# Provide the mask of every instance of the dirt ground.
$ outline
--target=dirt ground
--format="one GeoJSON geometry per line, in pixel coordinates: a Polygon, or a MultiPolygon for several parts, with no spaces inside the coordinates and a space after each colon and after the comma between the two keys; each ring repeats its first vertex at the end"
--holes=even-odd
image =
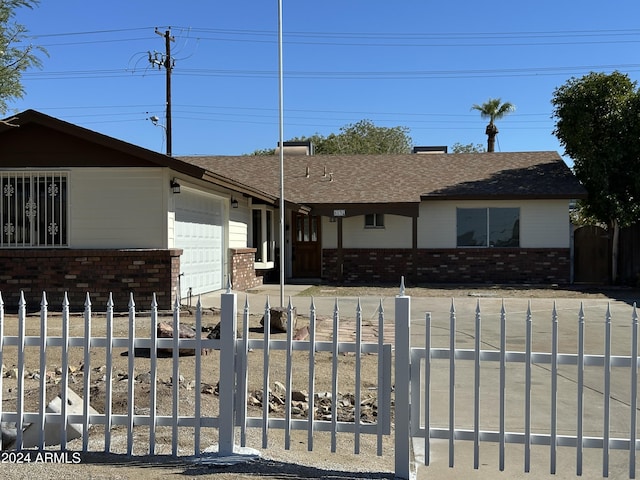
{"type": "MultiPolygon", "coordinates": [[[[439,284],[435,285],[407,286],[404,294],[414,297],[439,297],[443,298],[464,297],[531,298],[586,298],[640,299],[640,288],[635,288],[620,286],[568,285],[470,285],[455,285],[439,284]]],[[[399,294],[399,288],[395,286],[355,286],[351,287],[329,286],[312,286],[300,294],[310,296],[362,297],[366,296],[383,297],[393,297],[399,294]]]]}
{"type": "MultiPolygon", "coordinates": [[[[259,450],[263,456],[247,465],[229,466],[205,465],[193,458],[196,448],[193,428],[181,427],[179,431],[178,459],[171,457],[172,427],[157,427],[155,450],[158,457],[148,457],[150,432],[147,426],[134,427],[133,458],[127,458],[127,436],[125,427],[117,425],[111,429],[110,455],[103,454],[106,440],[104,426],[94,425],[90,431],[88,454],[80,455],[83,475],[90,471],[90,478],[160,478],[165,475],[180,473],[190,476],[211,473],[224,480],[251,477],[256,469],[273,478],[286,470],[296,471],[294,478],[325,478],[327,468],[336,473],[336,478],[351,478],[362,467],[361,462],[352,460],[354,448],[352,434],[339,435],[338,454],[330,451],[330,434],[318,431],[314,437],[314,461],[321,459],[321,467],[303,466],[301,459],[309,460],[306,431],[293,431],[290,451],[283,449],[283,430],[270,430],[267,449],[263,448],[261,429],[247,429],[247,446],[259,450]],[[152,469],[148,465],[158,463],[162,465],[152,469]]],[[[134,413],[146,415],[149,411],[151,397],[150,352],[139,348],[132,358],[126,348],[113,348],[111,389],[112,393],[111,409],[114,415],[126,415],[128,408],[128,369],[130,360],[134,362],[134,413]]],[[[91,406],[100,413],[105,413],[108,378],[106,347],[91,347],[89,365],[84,364],[83,347],[69,347],[69,388],[84,398],[84,376],[89,376],[91,406]]],[[[217,418],[219,403],[216,386],[219,379],[220,363],[218,350],[202,351],[201,416],[217,418]]],[[[39,409],[40,362],[38,346],[26,346],[24,360],[24,411],[37,413],[39,409]]],[[[5,346],[2,352],[2,411],[15,412],[18,407],[17,389],[18,363],[16,346],[5,346]]],[[[195,355],[179,356],[179,415],[194,416],[196,392],[195,355]]],[[[174,358],[169,354],[158,354],[157,385],[157,415],[172,415],[174,389],[172,377],[174,358]]],[[[62,376],[61,348],[48,346],[46,353],[46,403],[59,395],[62,376]]],[[[376,469],[386,476],[392,469],[393,458],[378,457],[375,437],[363,434],[360,449],[368,457],[366,478],[374,478],[376,469]]],[[[339,393],[349,398],[355,390],[355,361],[353,353],[339,356],[339,393]]],[[[249,352],[249,391],[258,399],[262,398],[264,354],[262,350],[249,352]]],[[[331,378],[332,360],[329,352],[316,352],[316,394],[332,391],[331,378]]],[[[308,353],[295,351],[292,366],[292,391],[308,391],[308,353]]],[[[365,356],[362,366],[362,398],[374,400],[377,375],[377,356],[365,356]]],[[[273,389],[277,381],[286,385],[286,367],[283,350],[272,350],[269,355],[269,380],[273,389]]],[[[138,312],[135,321],[137,338],[150,338],[151,316],[138,312]]],[[[93,312],[90,336],[103,338],[106,334],[105,315],[93,312]]],[[[113,334],[114,338],[127,338],[129,327],[127,314],[114,317],[113,334]]],[[[49,312],[47,324],[47,336],[62,336],[61,314],[49,312]]],[[[316,340],[330,341],[332,337],[330,318],[319,317],[316,340]]],[[[11,475],[32,477],[35,469],[47,467],[33,463],[26,465],[11,464],[11,475]]],[[[84,336],[84,317],[75,313],[70,319],[69,336],[80,337],[84,336]]],[[[217,443],[217,428],[201,428],[200,450],[217,443]]],[[[250,315],[249,338],[263,338],[262,315],[250,315]]],[[[26,335],[40,337],[40,315],[31,313],[26,320],[26,335]]],[[[338,338],[343,341],[350,340],[355,330],[355,319],[343,318],[338,338]]],[[[220,321],[219,312],[208,308],[203,315],[203,330],[210,330],[220,321]]],[[[5,315],[4,336],[18,335],[18,324],[16,315],[5,315]]],[[[363,324],[363,342],[377,342],[377,326],[363,324]]],[[[338,421],[353,421],[353,410],[346,405],[338,411],[338,421]]],[[[195,317],[188,308],[181,311],[181,324],[195,326],[195,317]]],[[[254,401],[248,403],[248,416],[262,416],[262,406],[254,401]]],[[[72,479],[79,465],[65,464],[63,473],[72,479]]],[[[82,451],[82,439],[69,441],[68,450],[82,451]]],[[[283,417],[283,410],[276,401],[269,418],[283,417]]],[[[6,470],[11,457],[6,455],[0,461],[0,472],[6,470]]],[[[308,318],[298,314],[297,329],[308,324],[308,318]]],[[[286,340],[286,333],[273,331],[272,340],[286,340]]],[[[388,452],[393,439],[386,435],[384,450],[388,452]]],[[[294,414],[294,418],[306,418],[306,413],[294,414]]],[[[170,315],[158,321],[170,321],[170,315]]],[[[369,420],[375,419],[369,411],[369,420]]]]}
{"type": "MultiPolygon", "coordinates": [[[[105,434],[103,426],[93,426],[89,438],[89,452],[60,465],[59,461],[17,464],[8,457],[0,458],[0,472],[4,478],[74,478],[78,476],[99,479],[152,479],[179,474],[188,478],[207,476],[221,480],[252,478],[308,479],[393,478],[393,435],[383,437],[383,456],[377,456],[376,436],[362,435],[360,443],[361,455],[354,455],[354,434],[338,434],[337,452],[331,452],[329,433],[317,432],[314,437],[313,453],[308,452],[306,431],[293,431],[290,450],[285,450],[282,430],[270,430],[267,448],[262,448],[262,431],[253,427],[247,431],[247,446],[257,450],[262,457],[235,465],[210,464],[192,457],[195,448],[193,427],[179,428],[179,458],[171,457],[171,427],[158,427],[156,433],[155,457],[148,457],[150,428],[143,426],[134,427],[133,457],[126,457],[126,428],[117,425],[112,429],[110,454],[104,454],[105,434]]],[[[406,295],[441,297],[478,296],[532,298],[640,298],[639,290],[620,288],[606,289],[521,286],[515,287],[482,286],[438,287],[407,287],[406,295]]],[[[126,348],[114,348],[112,378],[112,412],[125,415],[128,407],[127,376],[129,361],[134,361],[136,379],[134,397],[135,413],[146,414],[150,408],[149,352],[138,351],[132,358],[126,348]]],[[[105,411],[107,351],[102,347],[91,348],[89,365],[84,365],[82,347],[71,347],[69,361],[69,386],[82,397],[84,375],[90,375],[91,406],[101,413],[105,411]]],[[[218,398],[215,391],[220,365],[218,352],[212,351],[203,356],[201,416],[217,417],[218,413],[218,398]]],[[[3,348],[2,411],[17,411],[17,393],[17,347],[9,345],[3,348]]],[[[25,376],[24,404],[26,412],[37,412],[39,407],[38,389],[40,380],[39,347],[27,347],[25,355],[25,376]]],[[[195,403],[195,356],[182,356],[179,360],[180,375],[178,392],[180,415],[193,415],[195,403]]],[[[170,356],[158,358],[157,409],[159,415],[171,415],[174,390],[172,377],[173,360],[170,356]]],[[[317,286],[303,291],[302,296],[365,296],[392,297],[398,294],[398,287],[349,287],[317,286]]],[[[58,395],[62,361],[60,347],[47,347],[47,402],[58,395]]],[[[353,355],[342,355],[339,360],[339,391],[346,394],[354,391],[355,371],[353,355]]],[[[329,353],[316,357],[316,392],[331,391],[331,358],[329,353]]],[[[249,354],[249,389],[258,393],[262,387],[264,355],[261,350],[249,354]]],[[[295,352],[293,366],[293,390],[308,390],[308,360],[305,353],[295,352]]],[[[285,365],[283,352],[271,351],[269,358],[270,384],[285,382],[285,365]]],[[[365,356],[362,373],[364,396],[374,391],[377,365],[375,359],[365,356]]],[[[151,330],[150,316],[138,312],[136,319],[136,336],[148,338],[151,330]]],[[[107,331],[103,315],[93,314],[91,337],[103,337],[107,331]]],[[[114,337],[126,337],[129,328],[127,315],[117,315],[114,324],[114,337]]],[[[49,314],[47,336],[60,336],[62,331],[60,314],[49,314]]],[[[350,340],[355,328],[355,319],[342,317],[340,340],[350,340]]],[[[202,428],[201,449],[217,443],[217,428],[202,428]]],[[[40,316],[34,313],[27,318],[26,335],[40,336],[40,316]]],[[[319,318],[318,340],[331,340],[331,318],[319,318]]],[[[84,335],[83,316],[73,314],[70,324],[70,336],[84,335]]],[[[250,338],[262,338],[261,316],[252,315],[250,321],[250,338]]],[[[18,328],[16,316],[7,315],[3,326],[5,335],[16,335],[18,328]]],[[[203,325],[211,329],[219,320],[219,313],[213,309],[205,310],[203,325]]],[[[364,341],[377,341],[377,325],[365,324],[363,328],[364,341]]],[[[194,325],[195,319],[187,309],[181,313],[181,323],[194,325]]],[[[82,441],[78,439],[67,444],[70,452],[82,451],[82,441]]],[[[259,417],[262,411],[259,405],[249,405],[249,415],[259,417]]],[[[309,319],[299,314],[297,327],[303,326],[309,319]]],[[[286,339],[285,333],[273,333],[272,339],[286,339]]],[[[277,411],[270,414],[275,417],[283,415],[277,411]]]]}

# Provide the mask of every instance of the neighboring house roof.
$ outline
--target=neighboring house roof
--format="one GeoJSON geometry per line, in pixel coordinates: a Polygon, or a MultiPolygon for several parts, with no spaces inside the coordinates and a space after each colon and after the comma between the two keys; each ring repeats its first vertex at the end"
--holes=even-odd
{"type": "MultiPolygon", "coordinates": [[[[284,163],[285,199],[300,204],[343,204],[418,203],[424,200],[447,199],[570,199],[585,198],[586,192],[558,154],[550,152],[531,152],[407,155],[325,155],[309,156],[297,155],[285,156],[284,163]]],[[[210,171],[217,172],[244,184],[251,185],[273,195],[279,195],[280,169],[279,156],[204,156],[200,157],[181,157],[184,161],[210,171]]]]}

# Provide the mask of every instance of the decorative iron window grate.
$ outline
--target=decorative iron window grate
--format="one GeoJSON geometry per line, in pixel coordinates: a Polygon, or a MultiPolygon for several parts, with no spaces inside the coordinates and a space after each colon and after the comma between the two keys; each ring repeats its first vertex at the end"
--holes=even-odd
{"type": "Polygon", "coordinates": [[[20,248],[29,247],[68,247],[68,194],[67,190],[68,180],[66,172],[26,172],[0,172],[0,191],[1,199],[0,222],[1,227],[0,236],[0,248],[16,247],[20,248]]]}

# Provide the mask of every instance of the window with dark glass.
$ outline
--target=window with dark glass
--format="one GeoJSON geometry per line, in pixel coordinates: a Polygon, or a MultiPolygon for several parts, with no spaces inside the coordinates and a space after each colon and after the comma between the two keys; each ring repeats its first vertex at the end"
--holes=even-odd
{"type": "Polygon", "coordinates": [[[255,249],[256,247],[255,258],[255,262],[262,262],[263,260],[264,249],[262,247],[263,230],[262,229],[262,210],[254,209],[252,212],[252,244],[255,249]]]}
{"type": "Polygon", "coordinates": [[[378,213],[372,214],[365,214],[365,228],[384,228],[384,214],[378,213]]]}
{"type": "Polygon", "coordinates": [[[273,222],[273,218],[272,220],[273,215],[271,211],[267,209],[266,214],[266,238],[267,248],[266,257],[268,262],[274,262],[274,249],[273,247],[275,243],[273,239],[273,227],[272,229],[273,222]]]}
{"type": "Polygon", "coordinates": [[[519,222],[520,208],[457,208],[457,247],[519,247],[519,222]]]}
{"type": "Polygon", "coordinates": [[[0,236],[0,247],[68,247],[68,219],[67,174],[63,172],[24,172],[0,172],[0,189],[1,199],[0,222],[1,227],[0,236]]]}

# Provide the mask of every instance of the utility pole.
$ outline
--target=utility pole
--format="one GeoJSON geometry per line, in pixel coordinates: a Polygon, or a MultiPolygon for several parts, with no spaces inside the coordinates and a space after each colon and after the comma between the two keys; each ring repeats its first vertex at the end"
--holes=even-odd
{"type": "Polygon", "coordinates": [[[172,116],[171,109],[171,73],[174,66],[174,61],[171,56],[171,42],[175,41],[175,38],[171,36],[170,28],[163,33],[156,28],[155,33],[165,38],[165,54],[160,54],[157,52],[152,53],[148,51],[149,57],[149,62],[160,69],[164,66],[166,73],[166,115],[165,130],[167,143],[166,144],[166,153],[168,156],[172,156],[172,127],[171,120],[172,116]]]}

